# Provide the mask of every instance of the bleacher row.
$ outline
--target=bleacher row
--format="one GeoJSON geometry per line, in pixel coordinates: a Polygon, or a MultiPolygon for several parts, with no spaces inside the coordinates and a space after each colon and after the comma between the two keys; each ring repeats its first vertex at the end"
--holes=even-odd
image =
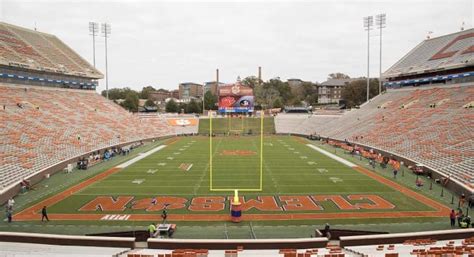
{"type": "Polygon", "coordinates": [[[259,250],[249,250],[241,248],[233,250],[186,249],[162,250],[144,249],[132,250],[121,255],[124,257],[203,257],[222,256],[229,257],[262,256],[301,257],[401,257],[405,256],[422,257],[451,257],[472,256],[474,253],[474,238],[469,238],[462,240],[444,240],[440,241],[427,238],[428,239],[421,239],[407,240],[403,243],[397,244],[367,245],[357,246],[341,247],[335,244],[329,244],[324,248],[300,249],[259,250]]]}
{"type": "Polygon", "coordinates": [[[0,143],[0,191],[34,173],[55,164],[95,150],[133,141],[176,134],[160,116],[144,119],[128,112],[118,105],[91,91],[11,85],[0,85],[0,143]]]}
{"type": "Polygon", "coordinates": [[[101,78],[102,76],[99,72],[55,36],[26,29],[12,25],[0,22],[0,63],[5,61],[7,65],[13,63],[20,67],[44,71],[57,72],[74,75],[85,76],[90,76],[94,78],[101,78]]]}
{"type": "Polygon", "coordinates": [[[422,42],[405,56],[386,71],[383,75],[385,77],[396,77],[405,74],[424,73],[427,71],[439,70],[460,67],[467,65],[473,61],[474,57],[472,47],[474,29],[467,29],[462,31],[426,40],[422,42]]]}
{"type": "Polygon", "coordinates": [[[393,90],[377,97],[357,110],[352,110],[340,116],[298,115],[278,115],[276,119],[276,128],[278,133],[291,133],[308,135],[315,134],[340,140],[345,140],[370,146],[400,155],[452,176],[472,189],[474,185],[474,117],[474,110],[464,106],[474,101],[474,84],[459,86],[393,90]]]}

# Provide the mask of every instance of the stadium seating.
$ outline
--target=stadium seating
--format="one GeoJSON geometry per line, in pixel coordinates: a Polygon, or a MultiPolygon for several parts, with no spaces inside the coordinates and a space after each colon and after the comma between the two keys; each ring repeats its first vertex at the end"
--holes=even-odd
{"type": "Polygon", "coordinates": [[[0,142],[0,191],[9,185],[16,184],[24,178],[38,171],[60,162],[94,150],[132,141],[175,134],[162,118],[148,119],[143,119],[126,111],[121,107],[92,91],[12,85],[0,85],[0,142]]]}
{"type": "Polygon", "coordinates": [[[314,115],[309,118],[291,118],[281,115],[276,120],[277,133],[283,133],[318,134],[322,136],[342,140],[347,140],[387,151],[407,158],[449,175],[471,188],[474,188],[474,177],[472,168],[474,163],[474,113],[472,108],[466,108],[462,106],[474,100],[474,85],[467,85],[458,86],[430,87],[415,89],[404,89],[392,90],[387,93],[377,97],[359,109],[352,110],[339,117],[329,117],[314,115]]]}
{"type": "Polygon", "coordinates": [[[423,239],[407,241],[402,244],[374,245],[370,245],[346,247],[346,250],[357,254],[361,256],[382,257],[395,256],[449,256],[467,256],[474,253],[474,243],[472,237],[464,240],[451,240],[439,241],[427,239],[423,239]]]}
{"type": "Polygon", "coordinates": [[[459,32],[431,39],[428,39],[422,42],[404,57],[385,72],[383,76],[386,78],[389,77],[396,77],[402,74],[409,74],[424,73],[430,70],[440,70],[458,67],[466,65],[474,60],[474,56],[471,48],[474,29],[468,29],[459,32]]]}
{"type": "Polygon", "coordinates": [[[26,68],[45,71],[98,78],[103,77],[100,73],[55,36],[31,30],[0,22],[0,61],[8,65],[11,62],[26,68]]]}

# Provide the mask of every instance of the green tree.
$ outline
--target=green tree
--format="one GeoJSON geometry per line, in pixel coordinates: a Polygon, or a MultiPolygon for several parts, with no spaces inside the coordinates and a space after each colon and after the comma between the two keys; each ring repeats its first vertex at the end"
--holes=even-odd
{"type": "Polygon", "coordinates": [[[283,108],[284,106],[282,100],[280,98],[276,98],[272,104],[272,108],[283,108]]]}
{"type": "Polygon", "coordinates": [[[339,72],[337,73],[332,73],[328,75],[328,79],[350,79],[350,76],[347,75],[343,73],[339,73],[339,72]]]}
{"type": "MultiPolygon", "coordinates": [[[[125,89],[115,88],[111,88],[113,89],[109,89],[109,98],[110,100],[125,99],[126,94],[124,90],[125,89]]],[[[101,93],[102,96],[105,97],[106,97],[106,90],[103,90],[101,93]]]]}
{"type": "Polygon", "coordinates": [[[156,90],[155,88],[151,86],[146,86],[148,87],[143,87],[143,88],[140,92],[140,99],[149,99],[150,97],[150,92],[155,92],[156,90]]]}
{"type": "MultiPolygon", "coordinates": [[[[348,108],[352,108],[366,102],[367,86],[367,80],[362,78],[361,79],[355,80],[351,82],[343,88],[342,93],[342,99],[346,100],[346,105],[348,108]]],[[[372,98],[378,94],[378,79],[369,79],[369,98],[372,98]]]]}
{"type": "Polygon", "coordinates": [[[201,113],[201,109],[200,105],[195,99],[191,99],[191,101],[187,104],[186,109],[186,113],[201,113]]]}
{"type": "Polygon", "coordinates": [[[310,82],[303,82],[302,86],[303,96],[302,98],[299,98],[299,100],[304,101],[309,105],[313,105],[313,104],[317,103],[318,99],[318,95],[317,84],[310,82]]]}
{"type": "Polygon", "coordinates": [[[154,101],[150,98],[144,103],[145,106],[150,107],[155,107],[157,106],[154,101]]]}
{"type": "Polygon", "coordinates": [[[133,91],[128,91],[125,97],[125,99],[121,104],[121,106],[128,110],[133,112],[137,112],[138,110],[139,100],[138,93],[132,90],[133,91]]]}
{"type": "Polygon", "coordinates": [[[171,99],[166,103],[165,110],[166,112],[171,113],[175,113],[179,112],[179,108],[177,103],[172,99],[171,99]]]}
{"type": "Polygon", "coordinates": [[[263,85],[262,85],[255,88],[254,93],[255,97],[256,105],[266,108],[268,108],[272,106],[274,101],[279,97],[279,93],[277,89],[263,85]]]}
{"type": "Polygon", "coordinates": [[[213,95],[211,91],[207,91],[204,96],[204,106],[206,110],[217,110],[217,105],[216,105],[218,100],[216,95],[213,95]]]}
{"type": "Polygon", "coordinates": [[[178,104],[178,111],[179,113],[186,112],[187,108],[187,104],[182,102],[178,104]]]}
{"type": "Polygon", "coordinates": [[[262,82],[261,80],[259,81],[258,77],[254,76],[249,76],[245,78],[240,82],[245,86],[247,86],[252,88],[253,89],[260,84],[262,84],[262,82]]]}

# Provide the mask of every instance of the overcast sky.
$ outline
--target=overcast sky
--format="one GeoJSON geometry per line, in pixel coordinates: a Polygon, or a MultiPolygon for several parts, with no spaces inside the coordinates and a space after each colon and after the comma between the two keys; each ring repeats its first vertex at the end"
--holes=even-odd
{"type": "MultiPolygon", "coordinates": [[[[457,0],[329,1],[190,1],[185,2],[129,1],[82,1],[0,0],[0,17],[2,21],[29,28],[36,26],[39,31],[54,34],[92,63],[92,38],[88,32],[88,21],[109,22],[112,26],[112,34],[109,40],[109,87],[131,87],[137,90],[144,86],[151,85],[158,88],[175,89],[180,82],[201,82],[215,80],[215,69],[219,67],[221,82],[234,82],[238,76],[256,75],[258,66],[262,66],[264,80],[279,76],[281,79],[296,78],[309,81],[323,82],[329,73],[342,72],[354,77],[365,76],[367,60],[367,34],[363,28],[362,17],[382,13],[387,14],[387,27],[383,31],[383,71],[388,68],[424,39],[429,31],[433,31],[432,37],[459,31],[463,20],[467,29],[473,27],[473,0],[457,0]]],[[[379,71],[379,31],[371,31],[371,76],[377,76],[379,71]]],[[[105,74],[104,37],[96,39],[96,59],[98,69],[105,74]]],[[[105,81],[101,79],[99,90],[104,89],[105,81]]]]}

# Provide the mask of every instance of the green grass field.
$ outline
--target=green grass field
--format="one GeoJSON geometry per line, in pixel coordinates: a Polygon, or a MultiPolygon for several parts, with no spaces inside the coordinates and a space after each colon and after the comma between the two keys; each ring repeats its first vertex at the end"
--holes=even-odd
{"type": "MultiPolygon", "coordinates": [[[[169,215],[180,215],[197,214],[203,217],[214,215],[228,218],[233,189],[237,189],[245,204],[253,206],[243,212],[244,222],[236,224],[221,220],[209,220],[203,221],[188,219],[173,221],[179,228],[175,236],[179,238],[262,238],[307,237],[317,228],[328,222],[336,228],[398,232],[443,229],[450,227],[443,217],[410,217],[396,218],[397,214],[407,212],[433,212],[435,209],[392,187],[322,154],[307,145],[312,144],[368,169],[367,160],[352,157],[342,150],[336,150],[330,146],[293,136],[273,135],[274,129],[273,118],[264,118],[264,134],[260,134],[261,118],[217,118],[212,120],[213,128],[212,147],[209,135],[209,119],[201,119],[199,129],[201,136],[183,137],[151,143],[132,152],[131,156],[121,156],[93,167],[87,171],[76,171],[71,174],[59,173],[38,184],[35,191],[16,197],[18,211],[57,194],[72,186],[97,175],[157,147],[162,149],[70,195],[63,200],[48,206],[50,215],[100,215],[91,220],[54,220],[47,224],[32,220],[0,224],[0,231],[27,231],[48,233],[83,234],[144,229],[152,216],[161,214],[163,202],[170,204],[169,215]],[[136,219],[118,221],[96,219],[111,214],[149,217],[144,220],[136,219]],[[350,198],[355,195],[380,197],[389,205],[378,209],[365,208],[378,203],[372,198],[350,198]],[[257,217],[264,215],[277,215],[284,220],[246,220],[246,215],[257,217]],[[321,215],[325,218],[291,218],[295,215],[302,217],[308,214],[321,215]],[[107,200],[108,204],[94,205],[99,198],[107,200]],[[151,204],[152,197],[159,199],[158,208],[151,204]],[[320,198],[324,196],[338,198],[339,202],[320,198]],[[114,206],[122,200],[127,199],[123,204],[114,206]]],[[[414,175],[406,171],[395,181],[391,176],[391,170],[377,167],[375,171],[380,175],[414,190],[414,175]]],[[[419,193],[450,207],[450,193],[446,192],[444,197],[439,196],[440,187],[435,184],[432,190],[422,189],[419,193]]]]}
{"type": "MultiPolygon", "coordinates": [[[[229,132],[233,134],[237,133],[242,134],[260,134],[261,126],[261,121],[260,117],[244,118],[237,117],[235,118],[226,117],[226,118],[212,118],[213,128],[213,134],[228,134],[229,132]]],[[[271,134],[275,133],[274,117],[264,117],[264,124],[263,128],[264,134],[271,134]]],[[[200,119],[199,126],[199,134],[209,134],[210,126],[210,119],[200,119]]]]}
{"type": "MultiPolygon", "coordinates": [[[[261,192],[240,192],[248,199],[261,196],[304,195],[329,195],[370,194],[381,196],[396,207],[386,212],[413,211],[424,211],[432,209],[403,194],[325,156],[310,148],[293,137],[285,136],[268,136],[264,138],[263,157],[263,188],[261,192]]],[[[135,201],[156,196],[171,196],[182,197],[190,200],[197,196],[230,196],[233,192],[210,192],[209,155],[209,138],[202,136],[197,137],[185,137],[150,156],[86,188],[49,208],[51,213],[77,213],[82,206],[98,196],[110,196],[115,198],[121,196],[133,196],[135,201]],[[183,164],[192,165],[188,172],[181,168],[183,164]]],[[[258,188],[260,183],[259,162],[259,136],[243,136],[241,137],[215,137],[213,150],[213,188],[258,188]],[[224,155],[225,151],[245,151],[254,152],[254,155],[244,156],[224,155]]],[[[316,212],[345,212],[331,202],[321,202],[323,209],[316,212]]],[[[128,208],[121,213],[149,213],[149,211],[128,208]]],[[[173,210],[172,213],[192,213],[186,208],[173,210]]],[[[217,212],[213,211],[207,213],[228,213],[228,201],[225,209],[217,212]]],[[[259,210],[253,209],[248,213],[266,213],[259,210]]],[[[309,212],[304,210],[292,212],[309,212]]],[[[360,212],[371,211],[361,209],[360,212]]],[[[354,202],[368,202],[362,200],[354,202]]]]}
{"type": "MultiPolygon", "coordinates": [[[[210,191],[209,156],[209,136],[196,136],[194,137],[183,137],[159,151],[127,167],[108,177],[85,188],[48,208],[50,214],[111,214],[160,214],[161,210],[153,211],[132,207],[138,202],[148,201],[153,197],[171,197],[184,198],[187,202],[185,208],[170,209],[170,214],[215,214],[228,215],[229,201],[225,200],[225,208],[217,211],[193,211],[188,208],[192,199],[198,197],[224,197],[231,196],[232,192],[210,191]],[[78,211],[87,203],[100,196],[117,198],[123,196],[133,197],[133,201],[129,202],[123,211],[78,211]]],[[[271,136],[265,135],[263,143],[263,187],[261,192],[240,192],[247,200],[256,199],[260,196],[273,196],[279,207],[286,205],[279,197],[290,196],[339,195],[347,199],[347,195],[360,194],[378,195],[394,205],[393,209],[381,210],[386,213],[409,211],[433,211],[432,207],[423,204],[310,148],[306,144],[314,144],[360,166],[370,168],[365,160],[352,157],[341,150],[336,150],[330,146],[292,136],[271,136]]],[[[330,201],[317,202],[322,208],[318,210],[261,210],[254,208],[244,212],[244,222],[237,224],[219,221],[176,221],[179,228],[175,236],[179,238],[262,238],[307,237],[317,228],[330,221],[334,228],[398,232],[429,230],[450,228],[444,217],[380,218],[365,217],[359,218],[264,221],[245,221],[245,214],[349,213],[353,212],[370,213],[368,209],[342,210],[330,201]]],[[[260,181],[259,165],[260,161],[260,136],[226,136],[213,138],[213,188],[258,188],[260,181]],[[243,152],[250,155],[232,155],[243,152]]],[[[36,221],[17,221],[11,224],[5,223],[0,224],[0,231],[21,231],[70,234],[82,234],[140,229],[145,228],[149,221],[114,221],[110,220],[54,221],[47,224],[36,221]]],[[[59,173],[38,184],[35,191],[16,197],[18,211],[44,199],[54,195],[83,180],[94,176],[140,154],[163,144],[168,144],[170,141],[160,141],[145,146],[134,151],[130,156],[114,158],[112,161],[100,163],[87,171],[75,171],[71,174],[59,173]]],[[[418,192],[450,207],[451,193],[444,191],[444,197],[440,197],[441,187],[435,184],[431,191],[426,187],[418,192]]],[[[415,177],[406,170],[396,181],[413,190],[415,177]]],[[[391,172],[377,167],[375,172],[391,180],[391,172]]],[[[351,200],[352,204],[367,203],[367,200],[351,200]]]]}

